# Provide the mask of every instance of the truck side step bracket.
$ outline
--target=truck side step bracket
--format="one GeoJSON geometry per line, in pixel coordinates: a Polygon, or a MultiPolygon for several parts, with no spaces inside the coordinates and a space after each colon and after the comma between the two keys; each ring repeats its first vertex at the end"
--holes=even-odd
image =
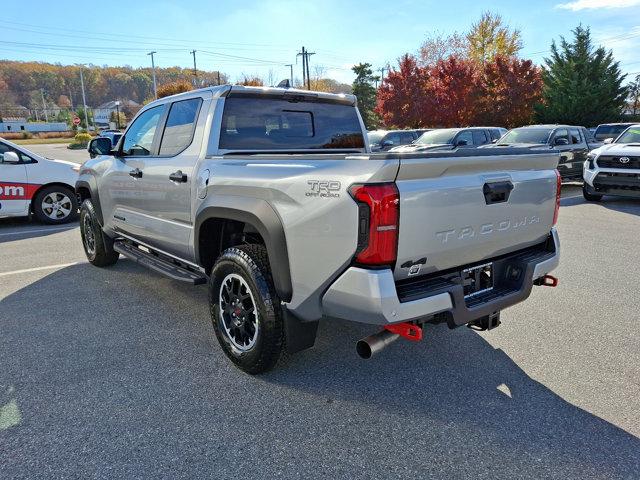
{"type": "Polygon", "coordinates": [[[193,285],[199,285],[207,283],[207,278],[203,273],[192,270],[176,264],[167,257],[162,257],[151,252],[144,251],[131,242],[120,240],[116,240],[113,246],[114,250],[137,263],[173,279],[189,283],[193,285]]]}

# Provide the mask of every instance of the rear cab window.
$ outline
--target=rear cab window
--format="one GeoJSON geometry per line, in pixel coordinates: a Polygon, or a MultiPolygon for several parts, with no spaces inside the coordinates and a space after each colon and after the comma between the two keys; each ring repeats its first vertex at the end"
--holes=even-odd
{"type": "Polygon", "coordinates": [[[160,146],[159,156],[173,156],[178,154],[188,147],[192,141],[199,110],[202,103],[202,98],[194,98],[186,100],[178,101],[171,104],[160,146]]]}
{"type": "Polygon", "coordinates": [[[363,151],[365,144],[362,129],[355,106],[318,98],[291,95],[287,97],[252,94],[231,94],[225,99],[219,143],[219,149],[247,152],[254,151],[259,152],[285,150],[332,150],[363,151]]]}

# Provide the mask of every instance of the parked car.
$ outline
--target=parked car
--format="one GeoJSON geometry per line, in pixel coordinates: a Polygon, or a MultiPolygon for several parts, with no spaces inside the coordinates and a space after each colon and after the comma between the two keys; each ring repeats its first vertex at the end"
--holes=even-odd
{"type": "Polygon", "coordinates": [[[590,150],[600,147],[602,143],[596,142],[585,127],[565,125],[534,125],[512,129],[495,143],[485,148],[520,147],[534,149],[555,149],[560,151],[560,160],[558,168],[563,180],[582,180],[582,166],[590,150]]]}
{"type": "Polygon", "coordinates": [[[640,123],[629,127],[617,137],[613,143],[607,144],[589,153],[587,160],[584,164],[583,175],[584,180],[583,191],[584,198],[589,201],[600,201],[604,195],[611,195],[627,197],[640,198],[640,123]]]}
{"type": "Polygon", "coordinates": [[[409,144],[417,139],[427,130],[425,129],[418,129],[416,130],[378,130],[367,132],[369,142],[371,151],[386,151],[396,146],[409,144]]]}
{"type": "Polygon", "coordinates": [[[58,160],[48,159],[6,140],[0,138],[0,217],[29,216],[32,212],[39,221],[50,224],[60,224],[76,219],[78,214],[78,204],[74,189],[75,183],[78,177],[79,166],[73,163],[58,160]]]}
{"type": "Polygon", "coordinates": [[[499,127],[469,127],[467,128],[458,128],[436,129],[425,133],[411,144],[390,149],[391,152],[402,152],[406,153],[429,150],[451,150],[457,148],[471,148],[489,144],[497,139],[507,131],[499,127]]]}
{"type": "Polygon", "coordinates": [[[80,232],[88,261],[101,268],[116,263],[120,254],[171,278],[194,284],[208,283],[213,328],[223,351],[236,366],[254,375],[272,368],[285,348],[291,353],[313,346],[319,320],[330,317],[367,323],[383,330],[357,343],[358,354],[367,358],[401,336],[418,340],[424,323],[446,323],[452,328],[465,324],[484,330],[499,326],[499,311],[528,298],[533,285],[555,286],[556,280],[547,274],[559,264],[559,243],[555,226],[559,205],[558,152],[532,152],[526,149],[431,152],[411,156],[368,153],[355,97],[299,90],[225,85],[192,91],[150,102],[134,118],[114,152],[99,146],[111,146],[107,138],[91,140],[95,153],[109,152],[83,164],[76,187],[82,200],[80,232]],[[486,161],[502,155],[518,158],[505,169],[505,162],[486,161]],[[447,168],[454,159],[457,169],[447,168]]]}
{"type": "MultiPolygon", "coordinates": [[[[104,130],[99,133],[100,137],[108,138],[111,142],[112,148],[115,147],[122,136],[122,132],[118,130],[104,130]]],[[[95,158],[95,153],[92,153],[88,145],[87,148],[90,158],[95,158]]]]}
{"type": "Polygon", "coordinates": [[[632,123],[610,123],[606,124],[599,124],[594,133],[594,136],[597,141],[603,142],[608,139],[614,139],[629,127],[635,125],[632,123]]]}

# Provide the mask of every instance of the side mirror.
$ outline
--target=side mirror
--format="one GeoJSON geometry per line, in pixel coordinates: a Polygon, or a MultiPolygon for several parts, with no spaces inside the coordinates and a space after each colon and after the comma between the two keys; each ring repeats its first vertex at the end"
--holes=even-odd
{"type": "Polygon", "coordinates": [[[568,139],[561,137],[560,138],[556,138],[554,141],[554,145],[559,146],[564,146],[569,145],[568,139]]]}
{"type": "Polygon", "coordinates": [[[100,155],[110,155],[112,148],[112,144],[110,139],[106,137],[98,137],[90,140],[88,147],[88,151],[93,158],[100,155]]]}
{"type": "Polygon", "coordinates": [[[394,146],[394,142],[391,140],[385,140],[381,143],[381,147],[384,148],[390,147],[394,146]]]}
{"type": "Polygon", "coordinates": [[[607,138],[602,142],[605,144],[609,144],[613,143],[614,138],[607,138]]]}
{"type": "Polygon", "coordinates": [[[456,141],[455,145],[456,147],[461,146],[466,146],[468,144],[467,140],[461,139],[460,139],[456,141]]]}
{"type": "Polygon", "coordinates": [[[16,164],[20,163],[20,159],[17,153],[16,153],[12,151],[8,151],[3,154],[2,163],[12,164],[16,164]]]}

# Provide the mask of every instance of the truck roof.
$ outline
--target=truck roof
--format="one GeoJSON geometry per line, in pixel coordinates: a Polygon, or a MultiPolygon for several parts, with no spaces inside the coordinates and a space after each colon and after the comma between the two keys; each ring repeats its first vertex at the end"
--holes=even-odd
{"type": "Polygon", "coordinates": [[[352,105],[356,105],[356,97],[351,94],[339,94],[290,88],[255,86],[232,85],[224,84],[226,85],[210,86],[157,99],[148,105],[161,104],[178,99],[189,98],[200,95],[203,92],[210,92],[213,97],[225,97],[233,93],[242,93],[263,95],[267,96],[298,95],[305,97],[309,97],[342,103],[347,103],[352,105]]]}

